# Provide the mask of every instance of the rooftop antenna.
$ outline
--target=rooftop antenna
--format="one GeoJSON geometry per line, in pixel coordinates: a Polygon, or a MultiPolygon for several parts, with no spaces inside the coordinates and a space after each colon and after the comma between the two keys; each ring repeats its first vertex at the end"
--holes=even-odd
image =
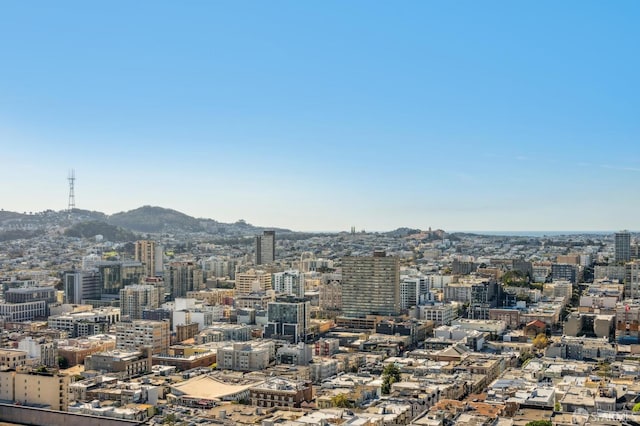
{"type": "Polygon", "coordinates": [[[75,210],[75,195],[74,191],[75,177],[75,173],[74,169],[70,169],[68,180],[69,184],[69,193],[68,206],[68,210],[69,214],[74,208],[75,210]]]}

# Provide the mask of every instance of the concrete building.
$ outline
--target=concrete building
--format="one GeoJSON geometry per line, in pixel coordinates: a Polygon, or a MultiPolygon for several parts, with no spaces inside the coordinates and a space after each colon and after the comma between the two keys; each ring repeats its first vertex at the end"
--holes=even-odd
{"type": "Polygon", "coordinates": [[[300,408],[302,403],[312,401],[313,397],[312,384],[307,382],[296,382],[280,378],[270,378],[268,381],[250,388],[250,395],[251,405],[259,407],[277,407],[300,408]]]}
{"type": "Polygon", "coordinates": [[[264,270],[249,269],[247,272],[236,272],[235,289],[236,296],[240,296],[258,292],[264,292],[272,290],[272,274],[264,270]]]}
{"type": "Polygon", "coordinates": [[[98,270],[90,270],[88,271],[68,271],[64,273],[63,278],[64,297],[65,303],[74,304],[79,304],[83,303],[83,300],[93,300],[101,298],[102,290],[102,279],[98,270]]]}
{"type": "Polygon", "coordinates": [[[4,349],[0,349],[0,367],[5,367],[10,369],[14,369],[20,366],[24,366],[26,364],[28,355],[27,351],[23,350],[3,348],[4,349]]]}
{"type": "Polygon", "coordinates": [[[302,342],[291,345],[284,345],[278,348],[276,352],[276,360],[278,364],[287,364],[305,366],[309,364],[313,357],[313,347],[302,342]]]}
{"type": "Polygon", "coordinates": [[[110,326],[120,321],[121,317],[119,308],[99,308],[89,311],[72,312],[67,314],[48,316],[48,326],[54,329],[67,331],[70,338],[100,334],[108,332],[110,326]]]}
{"type": "Polygon", "coordinates": [[[318,304],[320,311],[326,314],[331,313],[338,314],[342,309],[342,285],[338,282],[327,282],[329,283],[324,283],[319,286],[319,304],[318,304]]]}
{"type": "Polygon", "coordinates": [[[576,337],[603,338],[613,341],[615,334],[615,315],[607,315],[588,313],[571,312],[567,317],[564,323],[563,335],[576,337]]]}
{"type": "Polygon", "coordinates": [[[241,371],[258,371],[263,370],[269,366],[271,358],[275,356],[275,347],[273,342],[269,341],[260,341],[262,342],[242,343],[235,343],[218,349],[217,354],[217,364],[219,369],[225,369],[241,371]]]}
{"type": "Polygon", "coordinates": [[[164,276],[167,287],[172,299],[186,296],[187,292],[201,290],[203,285],[203,271],[197,263],[190,261],[184,261],[180,262],[173,262],[169,264],[165,270],[164,276]]]}
{"type": "Polygon", "coordinates": [[[615,232],[614,239],[615,261],[618,262],[628,262],[631,258],[631,237],[629,231],[624,230],[616,233],[615,232]]]}
{"type": "Polygon", "coordinates": [[[202,337],[196,337],[196,341],[200,341],[200,343],[205,343],[217,341],[231,341],[242,342],[251,340],[252,327],[248,325],[222,323],[218,322],[211,325],[198,334],[202,337]],[[206,336],[216,336],[214,337],[208,337],[206,336]]]}
{"type": "Polygon", "coordinates": [[[269,303],[267,309],[267,324],[264,330],[265,337],[280,338],[287,339],[295,343],[307,341],[310,325],[310,303],[302,299],[291,297],[280,297],[274,302],[269,303]]]}
{"type": "Polygon", "coordinates": [[[255,261],[256,265],[260,265],[273,263],[275,260],[275,244],[276,240],[275,231],[264,231],[262,235],[258,235],[255,240],[256,246],[256,257],[255,261]]]}
{"type": "Polygon", "coordinates": [[[110,373],[126,373],[127,376],[133,376],[151,371],[152,363],[152,358],[149,351],[129,351],[118,350],[106,352],[96,353],[90,355],[85,358],[85,370],[91,370],[102,371],[110,373]]]}
{"type": "Polygon", "coordinates": [[[372,257],[343,257],[342,262],[342,303],[344,316],[362,318],[369,315],[397,316],[400,312],[400,288],[399,261],[398,257],[386,256],[385,251],[375,251],[372,257]]]}
{"type": "Polygon", "coordinates": [[[577,283],[578,275],[578,266],[571,264],[551,264],[551,276],[553,281],[568,281],[572,283],[577,283]]]}
{"type": "Polygon", "coordinates": [[[102,352],[115,350],[115,338],[110,338],[113,336],[100,335],[102,336],[92,336],[88,338],[74,339],[67,339],[58,342],[57,355],[65,359],[69,367],[72,367],[79,364],[83,364],[86,357],[92,354],[102,352]]]}
{"type": "Polygon", "coordinates": [[[6,303],[22,303],[38,301],[44,301],[48,303],[56,303],[56,294],[57,290],[53,287],[49,287],[29,286],[31,287],[11,288],[4,292],[4,298],[6,303]]]}
{"type": "Polygon", "coordinates": [[[601,360],[614,361],[617,353],[615,344],[609,343],[608,339],[562,336],[561,341],[554,342],[546,349],[545,356],[552,358],[560,357],[564,359],[585,360],[594,361],[601,360]]]}
{"type": "Polygon", "coordinates": [[[47,340],[45,337],[35,338],[28,336],[19,341],[18,346],[19,349],[27,352],[28,358],[34,360],[37,365],[43,365],[49,367],[57,367],[57,351],[56,346],[52,340],[47,340]]]}
{"type": "Polygon", "coordinates": [[[339,361],[335,359],[321,358],[316,358],[313,363],[309,365],[310,369],[310,376],[311,380],[315,383],[319,383],[323,380],[333,376],[337,374],[341,369],[339,361]]]}
{"type": "Polygon", "coordinates": [[[209,305],[233,305],[234,292],[235,293],[233,289],[215,289],[211,289],[195,291],[191,291],[187,292],[186,297],[189,298],[199,300],[209,305]]]}
{"type": "Polygon", "coordinates": [[[331,356],[339,351],[339,339],[333,338],[321,338],[314,343],[314,355],[316,356],[327,357],[331,356]]]}
{"type": "Polygon", "coordinates": [[[10,322],[16,322],[29,321],[38,318],[45,318],[48,314],[48,306],[46,301],[36,301],[35,302],[15,303],[0,303],[0,318],[10,322]]]}
{"type": "Polygon", "coordinates": [[[401,276],[400,291],[400,307],[402,310],[406,310],[412,307],[425,304],[431,300],[429,281],[426,276],[401,276]]]}
{"type": "Polygon", "coordinates": [[[303,298],[305,293],[305,278],[304,274],[297,270],[288,270],[283,272],[274,273],[272,277],[272,285],[274,290],[278,293],[292,295],[296,297],[303,298]]]}
{"type": "MultiPolygon", "coordinates": [[[[140,262],[144,265],[145,275],[148,277],[155,277],[159,266],[159,270],[162,271],[162,256],[157,256],[156,251],[156,242],[151,240],[140,240],[135,242],[134,249],[134,256],[136,261],[140,262]],[[160,260],[160,265],[157,264],[157,260],[160,260]]],[[[158,246],[161,254],[162,252],[162,247],[158,246]]]]}
{"type": "Polygon", "coordinates": [[[419,319],[434,321],[435,326],[446,325],[450,325],[452,320],[454,320],[457,316],[457,310],[456,306],[450,303],[445,304],[432,304],[419,306],[419,319]]]}
{"type": "Polygon", "coordinates": [[[59,411],[66,411],[69,403],[69,391],[70,377],[55,370],[36,370],[25,367],[21,367],[15,370],[0,370],[0,400],[11,401],[16,401],[23,405],[36,405],[59,411]]]}
{"type": "Polygon", "coordinates": [[[122,317],[127,317],[131,319],[142,319],[144,310],[153,310],[159,308],[160,298],[158,288],[152,285],[137,284],[128,286],[120,290],[120,308],[122,317]]]}
{"type": "Polygon", "coordinates": [[[116,349],[121,350],[134,351],[138,350],[142,347],[150,347],[153,354],[162,354],[168,351],[170,340],[170,325],[168,321],[157,321],[136,320],[129,322],[121,322],[116,325],[116,349]]]}
{"type": "Polygon", "coordinates": [[[625,264],[624,294],[625,298],[632,299],[640,299],[640,261],[633,261],[625,264]]]}
{"type": "Polygon", "coordinates": [[[571,299],[573,290],[573,284],[569,281],[555,280],[551,283],[544,283],[542,295],[550,299],[554,299],[558,297],[564,297],[567,303],[571,299]]]}

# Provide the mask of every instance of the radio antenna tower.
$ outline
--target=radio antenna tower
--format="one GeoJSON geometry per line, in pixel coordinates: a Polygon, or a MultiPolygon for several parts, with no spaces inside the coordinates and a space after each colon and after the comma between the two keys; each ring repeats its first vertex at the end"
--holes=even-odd
{"type": "Polygon", "coordinates": [[[68,180],[69,184],[69,192],[68,207],[68,211],[71,212],[74,208],[75,210],[75,195],[74,191],[75,177],[75,173],[74,169],[70,169],[68,180]]]}

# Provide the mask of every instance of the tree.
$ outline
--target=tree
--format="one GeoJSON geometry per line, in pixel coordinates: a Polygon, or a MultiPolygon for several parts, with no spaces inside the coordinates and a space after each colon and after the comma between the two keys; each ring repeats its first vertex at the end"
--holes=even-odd
{"type": "Polygon", "coordinates": [[[597,369],[597,375],[601,377],[609,377],[611,372],[611,364],[607,361],[602,360],[598,362],[597,369]]]}
{"type": "Polygon", "coordinates": [[[352,406],[351,402],[349,401],[345,393],[341,393],[336,395],[331,398],[331,402],[334,407],[341,408],[351,408],[352,406]]]}
{"type": "Polygon", "coordinates": [[[61,369],[65,369],[69,367],[69,363],[68,363],[67,359],[61,356],[58,356],[57,359],[57,363],[59,368],[61,369]]]}
{"type": "Polygon", "coordinates": [[[540,332],[533,340],[533,346],[537,349],[543,349],[547,347],[549,343],[549,340],[545,334],[541,333],[540,332]]]}
{"type": "Polygon", "coordinates": [[[637,403],[633,406],[632,411],[633,412],[640,412],[640,402],[638,403],[637,403]]]}
{"type": "Polygon", "coordinates": [[[547,420],[537,420],[535,421],[527,422],[525,426],[553,426],[553,424],[551,421],[547,420]]]}
{"type": "Polygon", "coordinates": [[[395,364],[391,363],[386,365],[383,370],[382,376],[383,380],[383,385],[382,383],[381,390],[382,394],[389,394],[391,389],[391,384],[401,381],[401,374],[399,368],[395,364]]]}

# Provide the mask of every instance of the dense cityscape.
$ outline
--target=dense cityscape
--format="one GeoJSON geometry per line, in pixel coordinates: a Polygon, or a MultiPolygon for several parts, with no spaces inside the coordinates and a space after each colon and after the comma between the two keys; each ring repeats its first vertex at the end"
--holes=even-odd
{"type": "Polygon", "coordinates": [[[44,415],[71,424],[102,425],[151,424],[373,425],[607,425],[640,423],[640,245],[631,231],[586,234],[522,235],[488,235],[402,228],[388,232],[369,232],[353,227],[345,232],[316,234],[255,227],[241,220],[231,224],[193,218],[173,210],[147,206],[112,216],[73,208],[70,196],[70,210],[33,213],[0,212],[0,328],[0,420],[24,424],[44,415]]]}

